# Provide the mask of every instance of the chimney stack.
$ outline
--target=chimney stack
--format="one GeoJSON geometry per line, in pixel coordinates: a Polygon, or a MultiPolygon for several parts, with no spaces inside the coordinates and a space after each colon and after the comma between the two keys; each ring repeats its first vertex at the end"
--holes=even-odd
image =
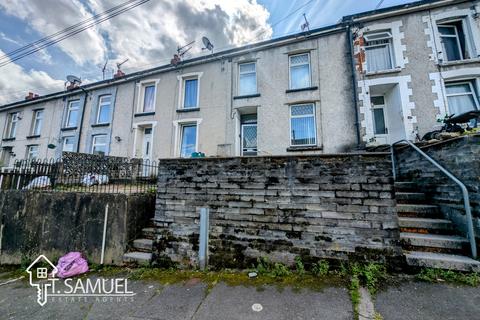
{"type": "Polygon", "coordinates": [[[32,92],[29,92],[27,96],[25,96],[25,100],[31,100],[35,99],[39,97],[39,95],[32,92]]]}

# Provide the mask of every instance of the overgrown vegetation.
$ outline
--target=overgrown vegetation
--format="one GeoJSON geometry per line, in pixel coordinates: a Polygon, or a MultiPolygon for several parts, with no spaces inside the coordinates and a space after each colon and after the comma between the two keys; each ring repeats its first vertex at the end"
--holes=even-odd
{"type": "Polygon", "coordinates": [[[435,269],[431,268],[427,268],[422,270],[417,276],[417,279],[424,281],[431,282],[447,282],[458,283],[467,285],[472,286],[478,286],[480,283],[480,273],[465,273],[449,270],[435,269]]]}

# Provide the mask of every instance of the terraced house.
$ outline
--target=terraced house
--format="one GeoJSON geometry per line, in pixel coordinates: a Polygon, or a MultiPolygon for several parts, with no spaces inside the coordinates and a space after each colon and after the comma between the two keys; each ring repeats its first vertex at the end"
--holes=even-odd
{"type": "Polygon", "coordinates": [[[62,151],[71,151],[148,159],[189,157],[197,151],[209,156],[240,156],[331,153],[363,150],[365,146],[389,144],[402,139],[415,140],[433,128],[444,115],[479,109],[480,69],[480,1],[441,0],[418,2],[345,17],[338,24],[187,60],[82,86],[72,86],[64,91],[42,96],[29,95],[27,99],[0,107],[0,129],[3,133],[1,163],[7,167],[16,159],[59,157],[62,151]]]}

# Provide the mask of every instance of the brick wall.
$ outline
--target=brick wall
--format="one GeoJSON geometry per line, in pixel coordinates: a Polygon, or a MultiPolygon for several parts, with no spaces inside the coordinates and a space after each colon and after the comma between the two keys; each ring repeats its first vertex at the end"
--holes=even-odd
{"type": "Polygon", "coordinates": [[[302,256],[304,260],[321,257],[345,259],[350,256],[363,257],[393,257],[400,253],[397,245],[399,237],[390,160],[388,154],[380,153],[361,155],[352,154],[290,157],[215,158],[197,159],[175,159],[161,160],[159,166],[159,178],[155,220],[164,235],[158,246],[158,254],[186,265],[197,264],[199,224],[199,208],[210,207],[210,264],[215,267],[250,267],[252,262],[261,256],[290,264],[296,256],[302,256]]]}
{"type": "MultiPolygon", "coordinates": [[[[440,205],[445,216],[455,222],[459,228],[465,232],[466,223],[461,190],[457,185],[411,148],[401,148],[396,152],[396,156],[398,163],[397,168],[400,179],[409,181],[413,181],[417,183],[421,191],[427,192],[432,203],[440,205]]],[[[470,201],[474,218],[474,224],[476,228],[476,236],[480,238],[480,134],[456,138],[422,147],[422,150],[438,162],[452,173],[466,185],[470,193],[470,201]]]]}

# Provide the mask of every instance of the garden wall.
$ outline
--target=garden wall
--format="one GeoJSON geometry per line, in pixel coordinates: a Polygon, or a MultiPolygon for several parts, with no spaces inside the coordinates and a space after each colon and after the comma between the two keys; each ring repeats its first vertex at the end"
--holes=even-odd
{"type": "Polygon", "coordinates": [[[400,253],[398,224],[395,206],[390,156],[384,153],[306,156],[283,156],[240,158],[170,159],[159,161],[159,177],[155,219],[163,237],[157,247],[159,259],[169,258],[184,265],[196,265],[198,258],[199,212],[201,207],[210,207],[210,265],[214,267],[249,267],[258,256],[267,257],[274,261],[290,264],[296,256],[302,256],[303,260],[323,258],[346,259],[353,256],[362,259],[398,257],[400,253]]]}
{"type": "Polygon", "coordinates": [[[53,260],[70,251],[80,251],[86,254],[89,262],[100,263],[106,204],[109,208],[106,235],[106,247],[104,260],[106,264],[121,264],[123,255],[130,241],[134,240],[141,230],[153,216],[155,199],[154,194],[137,194],[133,195],[119,194],[31,191],[10,190],[0,192],[0,213],[1,221],[0,244],[0,264],[18,264],[24,261],[31,261],[39,255],[43,254],[53,260]]]}

